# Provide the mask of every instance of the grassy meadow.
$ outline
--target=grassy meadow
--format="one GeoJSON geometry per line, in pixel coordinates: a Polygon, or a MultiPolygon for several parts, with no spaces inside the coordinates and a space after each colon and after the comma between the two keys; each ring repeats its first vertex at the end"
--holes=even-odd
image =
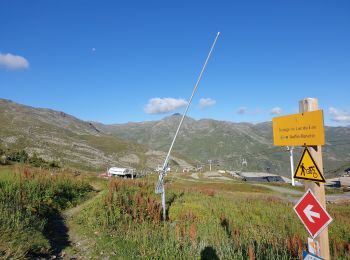
{"type": "MultiPolygon", "coordinates": [[[[76,217],[75,223],[85,235],[90,236],[96,242],[93,252],[93,257],[109,257],[119,259],[146,258],[165,259],[301,259],[302,250],[306,249],[307,232],[293,211],[293,204],[276,197],[269,189],[239,182],[226,183],[214,182],[192,182],[168,177],[167,190],[167,220],[164,224],[161,219],[161,211],[160,198],[154,194],[154,186],[155,180],[129,180],[117,179],[109,181],[109,186],[102,196],[97,198],[76,217]]],[[[328,210],[335,220],[331,224],[329,229],[331,253],[336,259],[350,259],[350,205],[329,205],[328,210]]]]}
{"type": "Polygon", "coordinates": [[[85,179],[75,177],[71,174],[62,172],[54,174],[50,172],[36,168],[29,168],[21,166],[15,167],[0,167],[0,258],[13,258],[17,259],[26,257],[45,256],[49,255],[54,243],[53,236],[51,228],[52,220],[60,217],[60,212],[65,209],[75,206],[86,198],[93,189],[85,179]]]}
{"type": "MultiPolygon", "coordinates": [[[[17,166],[0,168],[0,258],[19,258],[48,257],[59,254],[64,259],[70,259],[72,255],[92,259],[279,259],[301,259],[302,250],[306,249],[307,232],[294,212],[292,203],[266,187],[235,181],[210,180],[202,178],[196,180],[189,178],[187,174],[170,175],[166,177],[167,221],[162,221],[160,196],[154,193],[154,187],[157,179],[156,175],[134,180],[125,179],[97,180],[86,175],[75,176],[69,173],[59,173],[53,174],[48,171],[17,166]],[[67,230],[52,230],[53,223],[62,217],[62,213],[74,206],[76,210],[69,220],[64,220],[67,230]],[[101,190],[98,194],[92,192],[92,185],[96,186],[96,182],[101,190]],[[64,245],[61,236],[69,234],[64,245]],[[83,249],[76,247],[83,243],[83,249]],[[59,250],[54,252],[59,244],[59,250]]],[[[330,247],[332,259],[350,259],[350,204],[330,204],[326,207],[334,220],[329,227],[330,247]]]]}

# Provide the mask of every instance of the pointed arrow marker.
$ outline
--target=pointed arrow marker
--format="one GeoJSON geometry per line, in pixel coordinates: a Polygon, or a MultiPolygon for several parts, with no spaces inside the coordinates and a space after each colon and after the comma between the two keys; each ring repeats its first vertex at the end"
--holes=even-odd
{"type": "Polygon", "coordinates": [[[313,208],[313,207],[314,206],[309,204],[303,211],[306,216],[310,222],[315,223],[314,219],[311,217],[320,218],[320,214],[316,212],[310,210],[313,208]]]}
{"type": "Polygon", "coordinates": [[[303,195],[303,196],[296,204],[294,207],[294,210],[310,234],[313,239],[315,239],[329,224],[332,220],[331,216],[326,211],[310,189],[303,195]]]}

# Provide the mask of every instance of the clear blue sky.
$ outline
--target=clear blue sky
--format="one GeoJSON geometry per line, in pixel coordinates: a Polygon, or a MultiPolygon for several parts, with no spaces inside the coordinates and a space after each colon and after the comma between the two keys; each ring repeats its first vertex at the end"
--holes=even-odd
{"type": "Polygon", "coordinates": [[[52,1],[42,0],[32,1],[2,0],[0,4],[0,97],[35,107],[45,107],[63,111],[85,120],[92,120],[107,123],[121,123],[132,121],[157,120],[172,113],[185,111],[183,105],[189,97],[216,33],[220,31],[221,35],[188,115],[195,118],[210,118],[238,122],[259,122],[271,120],[274,114],[284,115],[298,112],[298,100],[307,97],[316,97],[325,113],[325,124],[330,125],[350,125],[350,1],[307,1],[303,0],[249,1],[104,1],[70,0],[52,1]],[[163,106],[157,105],[157,99],[163,106]]]}

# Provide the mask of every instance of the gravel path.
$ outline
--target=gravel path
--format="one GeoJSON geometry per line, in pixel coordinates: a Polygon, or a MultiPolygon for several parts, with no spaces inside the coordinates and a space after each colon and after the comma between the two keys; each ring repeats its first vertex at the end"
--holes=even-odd
{"type": "MultiPolygon", "coordinates": [[[[249,183],[253,185],[267,188],[271,190],[279,193],[277,196],[283,199],[285,199],[293,203],[296,203],[305,192],[303,191],[296,190],[278,186],[268,185],[260,183],[249,183]]],[[[215,179],[217,181],[221,181],[225,182],[232,179],[229,178],[221,175],[220,173],[216,172],[207,172],[202,175],[204,179],[199,178],[197,173],[193,173],[189,176],[194,179],[187,179],[187,181],[196,181],[198,182],[206,180],[211,180],[215,179]]],[[[326,195],[326,201],[330,203],[339,203],[350,202],[350,192],[346,192],[342,194],[336,194],[326,195]]]]}
{"type": "Polygon", "coordinates": [[[259,186],[267,188],[277,192],[289,195],[301,195],[305,193],[297,190],[290,189],[283,187],[269,185],[259,184],[254,184],[255,186],[259,186]]]}
{"type": "MultiPolygon", "coordinates": [[[[306,192],[302,191],[299,191],[282,187],[260,184],[254,184],[254,185],[268,188],[272,190],[283,194],[286,195],[288,200],[294,203],[298,201],[301,197],[295,197],[296,195],[301,196],[306,192]]],[[[336,194],[326,195],[326,201],[332,203],[337,203],[350,202],[350,192],[346,192],[342,194],[336,194]]]]}

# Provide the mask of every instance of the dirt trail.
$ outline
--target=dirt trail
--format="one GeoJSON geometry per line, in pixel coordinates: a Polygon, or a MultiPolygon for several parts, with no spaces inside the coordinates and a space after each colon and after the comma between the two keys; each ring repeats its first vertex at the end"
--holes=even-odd
{"type": "MultiPolygon", "coordinates": [[[[291,202],[296,203],[305,192],[306,191],[300,191],[291,189],[284,187],[275,186],[260,184],[254,184],[255,186],[259,186],[268,188],[281,194],[285,195],[287,199],[291,202]],[[300,196],[295,196],[298,195],[300,196]]],[[[330,203],[340,203],[349,202],[350,200],[350,192],[343,192],[345,193],[335,194],[330,194],[326,195],[326,201],[330,203]]]]}
{"type": "MultiPolygon", "coordinates": [[[[284,199],[293,203],[297,202],[300,198],[306,191],[301,191],[284,187],[268,185],[262,183],[258,183],[248,182],[253,185],[267,188],[277,193],[275,196],[284,199]]],[[[190,174],[191,179],[189,178],[185,179],[178,176],[172,176],[175,178],[188,181],[197,182],[206,182],[211,181],[215,179],[215,182],[226,182],[231,179],[223,176],[222,177],[220,173],[216,172],[211,174],[205,173],[201,176],[204,178],[199,178],[198,174],[190,174]]],[[[339,194],[330,194],[326,195],[326,201],[329,203],[342,203],[350,201],[350,192],[346,192],[339,194]]]]}
{"type": "Polygon", "coordinates": [[[284,194],[289,195],[303,195],[304,192],[303,192],[296,190],[291,189],[284,187],[274,186],[262,184],[257,183],[253,183],[253,185],[267,188],[274,191],[284,194]]]}
{"type": "Polygon", "coordinates": [[[94,190],[96,194],[89,199],[75,207],[69,209],[65,211],[61,214],[57,214],[57,216],[53,217],[49,224],[50,226],[50,230],[47,235],[51,245],[52,252],[49,258],[52,259],[88,259],[89,252],[94,245],[94,242],[87,238],[83,238],[79,236],[74,228],[72,220],[81,210],[94,201],[97,197],[102,195],[101,188],[93,184],[92,185],[94,190]]]}

